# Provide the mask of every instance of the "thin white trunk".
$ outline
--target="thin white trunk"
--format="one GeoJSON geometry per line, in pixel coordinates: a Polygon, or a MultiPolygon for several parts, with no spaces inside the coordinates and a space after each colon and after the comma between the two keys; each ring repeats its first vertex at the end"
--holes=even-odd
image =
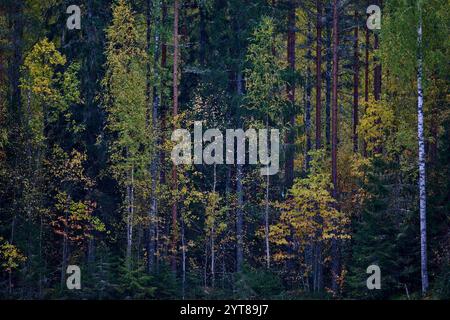
{"type": "Polygon", "coordinates": [[[185,297],[186,275],[186,249],[185,232],[185,228],[184,219],[182,216],[181,223],[181,232],[182,252],[182,298],[184,301],[185,297]]]}
{"type": "MultiPolygon", "coordinates": [[[[214,224],[215,222],[213,218],[213,222],[211,228],[211,238],[210,236],[211,244],[211,284],[214,289],[215,283],[215,228],[214,224]]],[[[214,164],[213,193],[214,195],[216,191],[216,164],[214,164]]],[[[212,213],[215,214],[215,212],[212,213]]]]}
{"type": "MultiPolygon", "coordinates": [[[[269,190],[270,180],[269,178],[270,176],[267,171],[266,179],[266,183],[265,204],[265,240],[266,266],[269,270],[270,266],[270,255],[269,234],[269,190]]],[[[268,117],[267,115],[266,122],[266,126],[267,132],[269,132],[268,127],[268,117]]]]}
{"type": "Polygon", "coordinates": [[[270,255],[269,234],[269,179],[270,175],[267,175],[266,189],[265,210],[265,237],[266,265],[269,270],[270,267],[270,255]]]}
{"type": "Polygon", "coordinates": [[[421,267],[422,289],[422,294],[426,294],[428,287],[427,256],[426,216],[426,179],[424,133],[423,104],[423,90],[422,86],[423,70],[422,45],[422,18],[420,8],[420,2],[419,4],[419,21],[417,34],[418,56],[417,86],[418,96],[418,133],[419,155],[419,199],[420,221],[421,251],[421,267]]]}
{"type": "MultiPolygon", "coordinates": [[[[242,180],[243,172],[242,164],[237,164],[236,175],[236,191],[237,197],[236,220],[236,268],[237,272],[241,272],[243,267],[244,255],[244,234],[243,226],[244,222],[243,215],[244,200],[243,195],[244,193],[243,188],[243,184],[242,180]]],[[[242,83],[243,79],[241,70],[239,70],[236,77],[237,85],[236,83],[238,97],[242,97],[243,93],[242,83]]],[[[239,118],[238,122],[239,126],[241,124],[241,120],[239,118]]]]}
{"type": "Polygon", "coordinates": [[[62,254],[62,262],[60,279],[61,285],[61,289],[64,288],[65,283],[65,279],[68,257],[67,259],[68,253],[68,239],[67,235],[68,231],[67,225],[68,226],[69,209],[70,203],[70,199],[68,195],[66,201],[66,206],[64,214],[65,214],[65,222],[63,232],[62,254]]]}
{"type": "Polygon", "coordinates": [[[127,188],[128,211],[127,220],[127,248],[126,252],[127,266],[129,270],[131,267],[131,255],[132,247],[133,227],[134,205],[134,169],[132,166],[131,171],[131,180],[129,185],[127,188]]]}

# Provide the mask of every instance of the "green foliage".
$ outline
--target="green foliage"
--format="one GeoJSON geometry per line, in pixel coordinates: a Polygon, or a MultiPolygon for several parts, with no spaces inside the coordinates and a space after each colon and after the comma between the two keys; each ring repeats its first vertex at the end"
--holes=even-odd
{"type": "Polygon", "coordinates": [[[0,237],[1,244],[0,245],[0,259],[2,268],[9,273],[18,268],[20,264],[26,261],[26,258],[17,247],[11,244],[7,241],[0,237]]]}
{"type": "Polygon", "coordinates": [[[268,270],[251,268],[247,266],[241,273],[237,274],[235,286],[236,293],[234,298],[239,299],[277,299],[283,294],[283,288],[281,280],[278,275],[268,270]]]}
{"type": "Polygon", "coordinates": [[[57,50],[54,43],[45,38],[36,44],[25,58],[22,70],[21,87],[24,92],[24,102],[26,100],[25,119],[30,129],[32,139],[38,144],[43,142],[46,137],[44,135],[44,128],[50,124],[56,122],[62,116],[70,121],[71,115],[68,109],[70,105],[80,102],[79,83],[77,75],[80,66],[76,63],[70,64],[64,72],[60,71],[62,67],[66,65],[66,57],[57,50]]]}
{"type": "MultiPolygon", "coordinates": [[[[449,47],[445,32],[442,32],[442,26],[447,25],[449,18],[446,13],[448,6],[448,0],[417,1],[413,0],[395,0],[386,3],[386,13],[383,18],[382,39],[383,43],[381,55],[384,63],[388,63],[391,71],[391,75],[406,83],[410,83],[415,81],[417,65],[416,66],[417,48],[417,31],[419,14],[422,14],[423,24],[423,32],[424,70],[427,76],[436,72],[442,75],[448,74],[448,65],[444,63],[445,57],[448,53],[449,47]]],[[[414,92],[414,86],[409,86],[410,92],[414,92]]]]}
{"type": "Polygon", "coordinates": [[[402,210],[401,200],[403,196],[401,190],[402,186],[395,180],[396,168],[395,164],[375,157],[372,164],[368,169],[367,180],[365,187],[368,193],[361,215],[353,221],[354,235],[352,241],[352,253],[348,281],[351,295],[361,298],[386,298],[398,293],[405,294],[405,286],[412,293],[418,282],[411,283],[406,279],[413,279],[412,275],[417,275],[417,267],[411,266],[412,257],[418,252],[410,246],[411,239],[415,237],[414,230],[410,230],[410,224],[411,214],[402,210]],[[366,283],[367,276],[366,268],[372,264],[380,266],[381,272],[381,290],[367,290],[366,283]]]}
{"type": "Polygon", "coordinates": [[[263,17],[260,23],[254,31],[248,49],[247,57],[250,67],[246,71],[246,84],[247,92],[246,97],[249,109],[254,109],[261,114],[259,119],[264,119],[264,115],[270,115],[271,119],[279,120],[280,112],[285,102],[284,97],[281,93],[285,85],[282,75],[282,71],[286,68],[286,63],[275,54],[281,52],[281,40],[275,32],[274,20],[268,17],[263,17]]]}
{"type": "Polygon", "coordinates": [[[130,270],[126,263],[121,263],[119,267],[119,277],[117,285],[117,292],[118,296],[124,299],[147,299],[154,298],[156,288],[151,286],[153,277],[147,274],[143,266],[130,270]]]}
{"type": "Polygon", "coordinates": [[[106,51],[106,72],[105,77],[102,81],[105,91],[103,99],[107,113],[107,127],[113,135],[110,145],[110,156],[112,164],[112,174],[122,183],[129,184],[131,178],[129,173],[132,168],[137,172],[143,170],[148,161],[148,156],[150,137],[146,124],[145,81],[144,65],[145,57],[144,53],[139,42],[138,32],[134,15],[129,5],[124,0],[120,0],[113,6],[113,18],[111,26],[106,29],[107,46],[106,51]]]}

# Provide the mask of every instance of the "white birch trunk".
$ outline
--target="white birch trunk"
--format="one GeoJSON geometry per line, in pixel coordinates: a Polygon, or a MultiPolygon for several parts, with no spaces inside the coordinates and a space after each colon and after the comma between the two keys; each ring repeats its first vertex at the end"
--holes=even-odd
{"type": "MultiPolygon", "coordinates": [[[[267,167],[266,183],[265,202],[265,241],[266,265],[267,269],[270,269],[270,253],[269,234],[269,189],[270,181],[269,177],[270,177],[268,173],[269,167],[267,167]]],[[[269,132],[268,123],[268,118],[266,118],[266,128],[267,132],[269,132]]]]}
{"type": "MultiPolygon", "coordinates": [[[[214,219],[211,228],[211,235],[210,239],[211,243],[211,284],[214,289],[215,283],[215,222],[214,219]]],[[[214,169],[213,174],[214,172],[213,189],[213,193],[215,196],[216,191],[217,175],[216,168],[216,164],[214,164],[214,169]]],[[[214,216],[217,212],[213,212],[214,216]]],[[[216,209],[215,207],[214,210],[216,209]]]]}
{"type": "Polygon", "coordinates": [[[186,277],[186,247],[185,234],[185,230],[184,217],[182,217],[181,222],[181,232],[182,252],[182,298],[184,301],[185,297],[186,277]]]}
{"type": "Polygon", "coordinates": [[[131,182],[127,188],[127,200],[128,204],[127,227],[127,247],[126,251],[127,267],[129,269],[131,269],[131,258],[133,230],[133,226],[134,204],[134,169],[132,166],[131,173],[131,182]]]}
{"type": "Polygon", "coordinates": [[[422,289],[422,294],[425,294],[428,288],[427,256],[426,218],[426,182],[425,159],[424,132],[423,105],[423,90],[422,86],[423,70],[422,45],[422,19],[419,2],[419,21],[417,33],[418,57],[417,85],[418,101],[418,134],[419,156],[419,199],[420,221],[421,254],[421,267],[422,289]]]}

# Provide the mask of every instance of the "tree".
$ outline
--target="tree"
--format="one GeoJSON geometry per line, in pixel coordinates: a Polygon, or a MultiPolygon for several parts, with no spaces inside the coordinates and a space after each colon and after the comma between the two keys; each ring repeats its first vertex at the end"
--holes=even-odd
{"type": "Polygon", "coordinates": [[[322,118],[321,114],[322,110],[322,106],[321,102],[322,96],[322,49],[322,0],[317,0],[316,3],[317,16],[316,19],[316,134],[315,138],[316,142],[316,149],[320,149],[322,145],[322,118]]]}
{"type": "Polygon", "coordinates": [[[417,123],[415,118],[407,121],[399,132],[402,138],[398,143],[408,150],[412,150],[414,157],[419,160],[414,165],[418,179],[418,191],[420,238],[422,294],[426,294],[428,287],[428,257],[429,253],[427,241],[427,200],[426,179],[426,147],[427,141],[426,118],[426,109],[427,101],[424,97],[428,91],[433,92],[432,81],[427,81],[427,78],[439,77],[442,71],[447,72],[439,67],[443,57],[442,50],[448,50],[440,37],[438,25],[445,22],[440,10],[442,3],[438,1],[426,2],[396,2],[387,4],[389,15],[386,22],[387,30],[383,31],[383,53],[382,57],[386,62],[389,58],[393,78],[389,76],[389,87],[394,89],[396,93],[390,92],[391,100],[396,101],[401,99],[407,103],[407,111],[397,110],[400,117],[405,117],[405,112],[417,115],[417,123]],[[401,37],[397,36],[399,32],[403,33],[401,37]],[[397,43],[397,47],[392,47],[393,43],[397,43]],[[413,131],[417,124],[417,132],[413,131]]]}
{"type": "MultiPolygon", "coordinates": [[[[270,234],[272,242],[280,248],[288,244],[288,241],[295,241],[298,252],[296,252],[295,259],[302,256],[301,254],[310,243],[319,244],[323,247],[330,247],[335,240],[349,238],[347,227],[349,222],[347,216],[336,209],[336,201],[330,191],[332,184],[330,181],[330,175],[326,161],[325,153],[322,149],[318,151],[311,151],[311,167],[308,175],[304,178],[298,178],[289,192],[291,197],[284,203],[278,204],[282,211],[278,223],[272,226],[270,234]]],[[[299,271],[302,277],[308,277],[313,270],[304,261],[299,271]]],[[[275,256],[277,260],[293,259],[294,258],[282,249],[279,249],[275,256]]],[[[325,261],[318,261],[322,264],[325,261]]]]}
{"type": "Polygon", "coordinates": [[[397,244],[402,238],[402,242],[407,242],[405,238],[405,225],[401,215],[396,210],[396,203],[403,196],[396,192],[396,170],[394,162],[388,162],[376,155],[363,168],[367,177],[359,182],[368,193],[363,205],[363,209],[360,215],[356,215],[352,222],[353,238],[352,254],[348,279],[349,292],[354,296],[369,299],[387,297],[399,290],[404,290],[403,286],[411,287],[409,283],[402,283],[402,279],[409,279],[402,274],[405,269],[407,254],[401,255],[402,245],[397,244]],[[382,271],[381,284],[381,290],[367,290],[366,282],[367,278],[366,269],[371,265],[378,265],[382,271]]]}
{"type": "Polygon", "coordinates": [[[421,267],[422,289],[422,294],[425,295],[428,289],[429,284],[428,282],[427,259],[427,243],[426,220],[426,183],[425,160],[424,130],[423,97],[422,79],[423,77],[422,29],[422,19],[421,4],[418,0],[418,12],[419,18],[417,32],[417,42],[418,52],[417,65],[418,63],[417,72],[417,93],[418,99],[417,103],[418,123],[419,166],[419,201],[420,221],[421,255],[421,267]]]}
{"type": "MultiPolygon", "coordinates": [[[[273,20],[267,17],[263,17],[260,23],[253,33],[253,38],[248,48],[247,59],[251,67],[246,72],[247,94],[245,98],[248,102],[248,107],[255,110],[257,114],[256,118],[265,124],[267,132],[269,132],[269,125],[278,124],[279,126],[280,111],[285,103],[281,93],[284,83],[282,75],[285,65],[275,54],[281,51],[281,43],[279,38],[276,38],[273,20]]],[[[265,213],[264,217],[265,225],[264,229],[265,241],[265,256],[267,269],[270,268],[269,225],[269,180],[270,176],[267,173],[266,178],[265,207],[265,213]]]]}
{"type": "Polygon", "coordinates": [[[294,75],[295,71],[296,53],[296,5],[294,0],[289,1],[288,20],[287,53],[287,60],[289,65],[289,69],[292,74],[290,82],[287,86],[288,99],[289,99],[291,106],[289,121],[289,129],[286,137],[286,141],[288,150],[285,163],[285,182],[286,188],[290,188],[293,182],[294,176],[294,144],[295,138],[294,134],[295,118],[295,91],[296,83],[294,75]]]}
{"type": "Polygon", "coordinates": [[[142,61],[145,61],[145,54],[142,50],[135,20],[129,4],[124,0],[120,0],[113,6],[113,17],[112,24],[106,29],[107,42],[106,53],[106,72],[105,77],[102,81],[105,91],[104,100],[105,108],[108,113],[107,126],[112,135],[110,142],[110,152],[111,170],[113,175],[123,189],[126,215],[126,257],[129,269],[131,266],[133,235],[133,229],[135,222],[135,193],[139,180],[145,177],[145,169],[148,165],[149,142],[152,138],[146,125],[145,80],[144,67],[142,61]]]}
{"type": "MultiPolygon", "coordinates": [[[[174,12],[173,35],[174,50],[173,57],[173,107],[174,129],[176,129],[176,124],[178,112],[178,94],[179,96],[178,87],[178,69],[179,47],[178,40],[179,42],[178,36],[179,4],[178,0],[174,0],[174,12]]],[[[172,271],[176,273],[177,229],[178,229],[177,222],[177,201],[175,200],[172,206],[172,246],[171,244],[172,256],[171,261],[172,271]]],[[[177,171],[176,166],[174,163],[172,169],[173,189],[176,190],[178,189],[177,182],[177,171]]]]}
{"type": "MultiPolygon", "coordinates": [[[[339,31],[338,27],[339,21],[339,0],[333,0],[333,67],[332,74],[333,82],[332,118],[331,125],[332,131],[331,135],[332,149],[331,153],[332,157],[332,162],[331,166],[333,187],[333,195],[334,199],[338,200],[338,181],[337,162],[338,134],[338,68],[339,58],[338,54],[339,38],[339,31]]],[[[337,284],[339,266],[338,257],[338,245],[335,239],[332,244],[333,248],[332,289],[335,294],[337,293],[338,283],[337,284]]]]}
{"type": "Polygon", "coordinates": [[[0,258],[2,269],[8,272],[9,278],[8,286],[9,288],[9,294],[11,294],[13,286],[12,283],[12,274],[13,270],[19,268],[20,264],[26,261],[26,258],[21,252],[18,248],[6,241],[2,237],[0,239],[3,243],[0,246],[0,258]]]}
{"type": "MultiPolygon", "coordinates": [[[[352,130],[353,136],[353,150],[355,153],[358,152],[359,147],[358,136],[357,130],[359,121],[359,47],[358,43],[359,37],[359,27],[357,24],[354,29],[354,48],[353,46],[354,54],[354,69],[353,82],[354,80],[353,87],[353,126],[352,130]]],[[[355,9],[355,23],[358,24],[358,13],[355,9]]]]}

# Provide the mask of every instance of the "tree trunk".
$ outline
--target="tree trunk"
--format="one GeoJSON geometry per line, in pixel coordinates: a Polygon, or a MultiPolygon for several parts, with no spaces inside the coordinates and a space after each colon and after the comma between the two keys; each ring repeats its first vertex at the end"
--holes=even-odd
{"type": "Polygon", "coordinates": [[[182,298],[184,301],[185,297],[186,277],[186,249],[185,230],[185,226],[184,219],[182,216],[181,221],[181,231],[182,259],[182,298]]]}
{"type": "MultiPolygon", "coordinates": [[[[215,217],[211,226],[210,234],[211,233],[210,237],[211,249],[211,285],[214,289],[215,283],[215,217]]],[[[213,193],[215,196],[216,190],[216,165],[214,162],[213,173],[214,177],[213,178],[213,193]]],[[[215,213],[216,212],[212,213],[215,214],[215,213]]]]}
{"type": "MultiPolygon", "coordinates": [[[[159,166],[158,168],[159,152],[159,148],[155,147],[153,154],[153,160],[151,166],[152,189],[151,210],[151,214],[152,218],[150,228],[151,233],[150,234],[149,271],[153,270],[154,258],[156,250],[155,236],[156,222],[158,215],[158,200],[156,191],[157,189],[157,183],[159,179],[158,174],[159,166]]],[[[161,138],[161,133],[158,126],[160,102],[160,93],[159,89],[160,79],[158,64],[159,56],[159,48],[160,36],[158,27],[155,27],[154,36],[154,56],[153,69],[155,81],[153,88],[153,99],[152,122],[153,131],[156,142],[156,146],[162,145],[161,138]]],[[[157,17],[156,13],[154,17],[157,17]]]]}
{"type": "Polygon", "coordinates": [[[365,65],[364,89],[365,87],[364,98],[365,102],[367,103],[369,99],[369,59],[370,41],[370,37],[369,30],[366,26],[365,39],[365,62],[364,67],[365,65]]]}
{"type": "MultiPolygon", "coordinates": [[[[160,97],[160,117],[161,145],[164,145],[165,141],[166,119],[166,115],[168,108],[166,104],[168,100],[164,90],[163,89],[163,83],[161,80],[160,97]]],[[[163,246],[159,241],[160,237],[160,225],[158,219],[155,223],[155,238],[156,255],[155,259],[156,269],[156,273],[159,273],[160,260],[161,252],[165,252],[163,246]]],[[[166,74],[167,62],[167,46],[165,34],[163,31],[161,34],[161,59],[160,63],[162,76],[166,74]]],[[[164,164],[166,155],[165,156],[164,148],[160,148],[159,153],[160,162],[161,166],[159,172],[159,181],[161,185],[166,184],[166,172],[164,164]]],[[[167,5],[165,0],[161,0],[161,27],[164,28],[166,27],[167,14],[167,5]]]]}
{"type": "Polygon", "coordinates": [[[427,241],[426,218],[426,173],[424,135],[423,95],[422,80],[423,79],[422,36],[422,18],[420,4],[420,0],[418,4],[419,8],[419,20],[417,34],[418,58],[417,82],[418,100],[418,135],[419,157],[419,199],[420,221],[421,254],[421,270],[422,290],[422,294],[425,295],[428,289],[427,254],[427,241]]]}
{"type": "MultiPolygon", "coordinates": [[[[164,133],[166,129],[166,113],[168,109],[166,105],[167,101],[166,97],[165,90],[163,90],[163,83],[161,80],[160,97],[160,121],[161,141],[161,145],[164,145],[164,133]]],[[[165,32],[161,32],[161,61],[160,63],[162,76],[166,74],[167,60],[167,46],[165,32]]],[[[167,17],[167,6],[165,0],[161,0],[161,27],[165,29],[167,17]]],[[[160,183],[165,185],[166,181],[166,172],[163,165],[160,171],[160,183]]],[[[160,148],[160,163],[163,164],[165,163],[165,155],[164,148],[160,148]]],[[[157,261],[158,264],[158,258],[157,261]]]]}
{"type": "MultiPolygon", "coordinates": [[[[160,98],[158,89],[159,73],[158,63],[159,57],[159,30],[156,22],[155,24],[154,35],[154,49],[153,66],[154,82],[152,90],[153,100],[150,108],[150,74],[151,70],[150,63],[150,53],[151,49],[150,45],[151,33],[151,10],[152,2],[151,0],[147,0],[147,52],[148,56],[147,71],[147,96],[148,114],[150,114],[150,110],[151,108],[152,120],[152,132],[155,140],[154,147],[150,169],[152,183],[149,216],[147,242],[147,271],[149,272],[153,271],[156,250],[155,237],[155,229],[158,212],[157,193],[156,195],[158,176],[158,165],[160,138],[160,133],[158,130],[158,112],[160,105],[160,98]]],[[[154,16],[154,22],[158,16],[155,9],[154,16]]],[[[160,7],[158,2],[155,7],[156,8],[160,7]]]]}
{"type": "Polygon", "coordinates": [[[310,164],[310,157],[309,152],[311,149],[311,91],[312,87],[311,82],[311,66],[310,68],[311,60],[311,51],[310,47],[311,39],[311,26],[308,21],[308,32],[307,36],[308,48],[306,56],[307,72],[306,78],[305,97],[306,101],[305,102],[305,132],[306,136],[305,159],[305,172],[308,172],[310,164]]]}
{"type": "MultiPolygon", "coordinates": [[[[339,0],[333,0],[333,89],[332,112],[332,170],[333,196],[337,202],[338,196],[338,185],[337,162],[338,124],[338,65],[339,61],[338,56],[339,37],[338,30],[338,20],[339,0]]],[[[337,293],[338,285],[338,271],[339,267],[338,254],[338,244],[336,239],[332,239],[332,289],[335,295],[337,293]]]]}
{"type": "Polygon", "coordinates": [[[357,24],[358,22],[358,14],[355,9],[355,21],[356,25],[354,31],[354,58],[353,93],[353,150],[356,154],[358,151],[358,133],[357,131],[359,119],[359,114],[358,116],[359,108],[359,52],[358,41],[359,33],[358,35],[359,28],[357,24]]]}
{"type": "Polygon", "coordinates": [[[200,41],[199,56],[200,64],[203,68],[206,60],[205,58],[206,54],[206,29],[205,12],[204,3],[202,2],[200,3],[199,4],[199,13],[200,17],[199,30],[199,37],[200,35],[199,43],[200,41]]]}
{"type": "MultiPolygon", "coordinates": [[[[374,65],[375,63],[374,72],[374,100],[379,101],[381,97],[381,65],[379,61],[379,59],[375,54],[374,59],[374,65]]],[[[379,37],[377,33],[375,33],[374,38],[374,50],[378,50],[379,48],[379,37]]]]}
{"type": "MultiPolygon", "coordinates": [[[[364,65],[365,69],[364,75],[364,100],[366,104],[369,100],[369,59],[370,41],[370,37],[369,30],[366,25],[365,34],[365,61],[364,65]]],[[[364,157],[367,157],[367,146],[366,139],[363,138],[363,150],[362,152],[364,157]]]]}
{"type": "Polygon", "coordinates": [[[204,288],[206,291],[207,287],[207,277],[208,259],[208,244],[206,240],[205,243],[204,257],[203,270],[203,280],[204,288]]]}
{"type": "Polygon", "coordinates": [[[23,37],[23,1],[17,1],[12,5],[12,9],[10,13],[9,20],[11,33],[12,53],[11,63],[8,64],[8,70],[11,88],[10,104],[11,114],[16,115],[20,124],[21,116],[21,88],[19,84],[20,80],[20,68],[23,59],[22,52],[23,45],[22,41],[23,37]]]}
{"type": "Polygon", "coordinates": [[[316,19],[316,82],[316,123],[315,140],[316,149],[320,149],[321,147],[322,132],[321,113],[321,100],[322,78],[322,21],[321,23],[322,15],[322,0],[317,0],[316,3],[317,14],[316,19]]]}
{"type": "Polygon", "coordinates": [[[126,259],[127,267],[130,271],[131,267],[131,261],[133,232],[134,206],[134,169],[132,166],[130,174],[131,180],[132,181],[128,181],[127,192],[127,236],[126,259]]]}
{"type": "Polygon", "coordinates": [[[67,237],[68,230],[69,208],[70,204],[70,200],[69,196],[67,196],[66,201],[66,207],[64,213],[64,225],[63,232],[62,253],[62,260],[60,277],[60,281],[61,289],[63,289],[65,284],[65,279],[66,271],[68,263],[68,235],[67,237]]]}
{"type": "Polygon", "coordinates": [[[331,144],[331,136],[330,132],[331,132],[330,126],[331,108],[331,94],[332,90],[331,86],[332,80],[331,82],[332,76],[332,50],[331,52],[332,44],[331,38],[332,34],[331,27],[327,23],[326,32],[327,30],[326,39],[326,46],[327,50],[326,55],[326,112],[325,119],[326,141],[326,146],[328,151],[331,144]]]}
{"type": "MultiPolygon", "coordinates": [[[[382,71],[380,61],[376,54],[374,57],[374,65],[375,63],[374,72],[374,99],[378,102],[381,98],[382,75],[382,71]]],[[[374,50],[378,50],[379,48],[379,35],[376,31],[374,34],[374,50]]],[[[381,6],[381,1],[378,0],[374,2],[376,3],[376,4],[381,6]]]]}
{"type": "MultiPolygon", "coordinates": [[[[242,173],[242,164],[237,164],[236,181],[237,204],[236,213],[236,237],[237,241],[236,246],[236,264],[237,272],[242,271],[243,263],[243,201],[243,196],[242,173]]],[[[243,94],[242,83],[242,74],[239,69],[236,80],[237,82],[237,94],[239,97],[243,94]]]]}
{"type": "MultiPolygon", "coordinates": [[[[40,266],[44,266],[45,264],[44,260],[43,259],[42,240],[43,242],[43,227],[44,223],[43,222],[43,218],[41,214],[40,220],[39,239],[39,262],[40,266]]],[[[42,268],[39,268],[39,290],[39,299],[43,299],[43,287],[42,285],[43,283],[42,268]]]]}
{"type": "MultiPolygon", "coordinates": [[[[148,213],[147,231],[146,240],[147,262],[147,272],[149,273],[153,270],[154,254],[154,247],[152,243],[154,237],[153,230],[153,224],[156,207],[156,199],[154,193],[156,186],[154,173],[156,172],[155,160],[156,156],[152,155],[150,169],[151,183],[152,185],[150,199],[150,209],[148,213]]],[[[146,52],[147,56],[146,67],[146,103],[147,107],[146,116],[146,125],[148,130],[150,119],[150,115],[153,111],[151,101],[151,25],[151,13],[152,1],[148,0],[146,2],[146,52]]],[[[156,120],[152,116],[152,124],[156,120]]],[[[155,140],[154,144],[155,148],[157,143],[155,140]]],[[[157,131],[152,129],[153,134],[157,131]]],[[[157,32],[155,27],[155,33],[157,32]]]]}
{"type": "MultiPolygon", "coordinates": [[[[270,269],[270,254],[269,233],[269,193],[270,179],[270,175],[266,174],[266,182],[265,203],[265,247],[266,261],[266,265],[267,269],[270,269]]],[[[267,132],[269,132],[268,123],[268,116],[267,114],[266,123],[266,128],[267,132]]]]}
{"type": "Polygon", "coordinates": [[[151,53],[150,55],[151,47],[151,14],[152,0],[147,0],[146,3],[146,53],[147,57],[146,66],[146,126],[149,126],[151,111],[151,53]]]}
{"type": "MultiPolygon", "coordinates": [[[[322,107],[321,103],[322,87],[322,0],[316,0],[316,7],[317,12],[316,19],[316,129],[315,146],[318,151],[322,146],[322,126],[321,117],[322,107]]],[[[320,239],[322,238],[322,231],[317,232],[316,240],[313,245],[313,291],[317,292],[321,291],[322,284],[321,283],[323,269],[322,266],[322,243],[320,239]]],[[[322,220],[319,214],[314,218],[321,226],[322,220]]]]}
{"type": "MultiPolygon", "coordinates": [[[[164,145],[165,141],[165,135],[164,133],[167,128],[166,121],[166,116],[168,108],[167,105],[167,95],[163,89],[163,83],[161,80],[160,97],[160,121],[161,141],[161,145],[164,145]]],[[[156,273],[159,273],[160,259],[161,253],[165,252],[164,251],[164,245],[159,241],[160,237],[160,224],[158,220],[155,223],[155,232],[156,262],[155,260],[156,268],[156,273]]],[[[161,59],[160,63],[162,76],[166,74],[167,62],[167,46],[165,32],[161,32],[161,59]]],[[[164,164],[166,155],[165,156],[164,148],[160,148],[159,153],[160,162],[161,166],[159,172],[159,181],[161,185],[166,184],[166,172],[164,164]]],[[[165,0],[161,0],[161,24],[162,28],[166,28],[167,12],[167,5],[165,0]]]]}
{"type": "MultiPolygon", "coordinates": [[[[289,129],[286,136],[286,150],[285,173],[285,186],[288,190],[292,185],[294,176],[294,154],[295,132],[294,128],[295,124],[295,81],[291,80],[294,82],[287,85],[287,93],[289,102],[291,106],[291,113],[289,117],[289,129]]],[[[295,59],[296,61],[295,53],[296,35],[295,31],[296,27],[296,7],[293,0],[291,0],[289,4],[288,21],[287,50],[287,60],[290,72],[294,74],[295,70],[295,59]]]]}
{"type": "MultiPolygon", "coordinates": [[[[173,117],[176,118],[178,113],[178,60],[179,50],[178,41],[179,7],[179,0],[174,0],[174,13],[173,36],[174,46],[173,69],[173,117]]],[[[172,243],[171,247],[172,252],[171,261],[171,267],[173,272],[176,273],[176,257],[177,229],[177,200],[175,200],[172,206],[172,243]]],[[[174,190],[178,190],[177,173],[175,163],[172,168],[172,172],[173,186],[174,190]]]]}
{"type": "Polygon", "coordinates": [[[266,261],[266,265],[267,269],[270,269],[270,253],[269,232],[269,186],[270,180],[269,175],[266,176],[266,180],[265,209],[265,245],[266,261]]]}

